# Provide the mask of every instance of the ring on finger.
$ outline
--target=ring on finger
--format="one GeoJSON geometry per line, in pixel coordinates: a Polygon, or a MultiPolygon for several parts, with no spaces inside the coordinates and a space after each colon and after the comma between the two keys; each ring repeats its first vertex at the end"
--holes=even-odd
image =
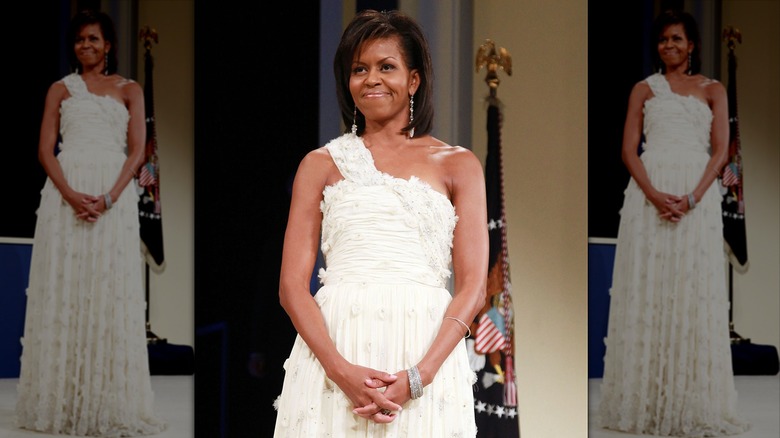
{"type": "Polygon", "coordinates": [[[392,412],[388,409],[382,409],[378,412],[380,413],[387,416],[388,414],[389,416],[392,412]]]}

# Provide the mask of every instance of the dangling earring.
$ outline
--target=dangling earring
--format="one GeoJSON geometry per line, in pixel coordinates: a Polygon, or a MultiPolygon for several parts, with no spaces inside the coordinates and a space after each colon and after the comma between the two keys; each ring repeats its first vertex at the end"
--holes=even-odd
{"type": "Polygon", "coordinates": [[[108,62],[109,60],[109,53],[107,52],[105,53],[104,62],[104,73],[103,71],[104,76],[108,76],[109,74],[108,62]]]}
{"type": "Polygon", "coordinates": [[[688,72],[687,72],[689,76],[692,75],[692,57],[690,51],[688,54],[688,72]]]}
{"type": "Polygon", "coordinates": [[[351,132],[354,136],[355,135],[357,134],[356,115],[356,105],[353,109],[353,122],[351,128],[351,132]]]}
{"type": "MultiPolygon", "coordinates": [[[[410,96],[410,124],[412,123],[414,119],[413,115],[414,109],[414,100],[413,96],[414,95],[410,96]]],[[[409,132],[409,138],[413,138],[415,129],[412,127],[409,132]]]]}

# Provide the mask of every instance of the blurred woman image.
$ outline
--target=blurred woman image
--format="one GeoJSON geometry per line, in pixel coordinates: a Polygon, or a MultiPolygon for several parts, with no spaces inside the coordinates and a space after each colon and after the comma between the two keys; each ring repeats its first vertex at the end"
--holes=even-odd
{"type": "Polygon", "coordinates": [[[690,13],[667,11],[656,18],[653,29],[653,48],[660,71],[635,84],[630,94],[623,135],[622,157],[631,177],[625,192],[616,247],[599,414],[601,427],[632,433],[665,436],[706,437],[738,434],[749,428],[737,412],[737,394],[734,386],[731,357],[720,195],[715,183],[726,160],[729,134],[726,88],[719,82],[699,74],[701,45],[697,26],[690,13]]]}
{"type": "Polygon", "coordinates": [[[146,136],[143,93],[139,84],[117,74],[116,35],[111,19],[105,14],[85,10],[72,18],[68,35],[74,72],[52,84],[48,90],[40,130],[38,157],[48,177],[41,192],[33,244],[16,411],[18,427],[53,434],[110,437],[124,437],[157,434],[166,426],[154,413],[144,319],[144,293],[137,203],[134,176],[142,161],[146,136]]]}

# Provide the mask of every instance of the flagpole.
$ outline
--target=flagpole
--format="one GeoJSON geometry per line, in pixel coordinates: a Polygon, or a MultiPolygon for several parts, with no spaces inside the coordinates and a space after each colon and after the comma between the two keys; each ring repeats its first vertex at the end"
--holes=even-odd
{"type": "Polygon", "coordinates": [[[741,154],[739,140],[736,93],[736,58],[735,51],[736,43],[742,43],[741,31],[733,26],[728,26],[723,29],[722,36],[727,45],[728,51],[728,88],[730,133],[729,148],[729,159],[721,174],[722,185],[726,188],[724,210],[724,237],[729,254],[728,265],[729,270],[728,275],[729,323],[730,337],[732,344],[751,343],[750,338],[744,338],[735,331],[733,319],[733,288],[734,262],[739,263],[743,272],[747,266],[747,260],[744,224],[744,204],[742,190],[742,183],[743,177],[741,165],[741,154]],[[742,240],[742,244],[738,245],[731,240],[737,237],[733,235],[731,229],[739,225],[738,229],[734,231],[742,240]],[[736,210],[727,206],[736,205],[736,210]]]}
{"type": "Polygon", "coordinates": [[[492,40],[488,39],[479,48],[476,58],[476,72],[484,66],[487,70],[486,82],[489,88],[487,115],[487,152],[485,163],[486,196],[490,248],[488,262],[489,267],[486,285],[486,299],[474,322],[474,337],[467,340],[469,354],[478,377],[475,392],[475,413],[479,438],[486,437],[519,438],[519,418],[514,360],[514,315],[512,301],[503,188],[503,175],[501,153],[501,103],[497,97],[497,89],[500,83],[498,69],[511,76],[511,56],[505,48],[496,46],[492,40]]]}
{"type": "MultiPolygon", "coordinates": [[[[147,161],[141,168],[139,182],[146,192],[146,186],[159,188],[159,178],[158,171],[149,171],[150,160],[156,162],[156,135],[154,123],[153,98],[147,91],[151,91],[153,62],[151,54],[152,43],[158,43],[158,35],[157,30],[145,25],[139,32],[139,38],[143,43],[145,50],[145,98],[147,133],[145,157],[147,161]]],[[[161,338],[152,331],[150,319],[150,265],[149,258],[156,259],[153,255],[149,254],[151,250],[144,237],[143,221],[145,211],[140,216],[142,231],[141,238],[145,254],[144,260],[145,268],[146,328],[146,335],[148,344],[162,344],[167,343],[167,339],[161,338]]],[[[159,206],[159,191],[157,191],[154,202],[159,206]]],[[[157,258],[162,258],[162,249],[157,258]]],[[[164,261],[158,268],[164,267],[164,261]]],[[[141,203],[145,202],[142,198],[141,203]]]]}

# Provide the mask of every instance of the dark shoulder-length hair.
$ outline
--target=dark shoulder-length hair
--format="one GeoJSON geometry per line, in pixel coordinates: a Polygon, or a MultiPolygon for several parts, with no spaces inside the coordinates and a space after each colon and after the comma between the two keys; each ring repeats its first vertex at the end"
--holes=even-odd
{"type": "Polygon", "coordinates": [[[108,75],[117,72],[118,64],[116,53],[117,53],[117,39],[114,25],[112,19],[106,13],[85,9],[78,13],[71,19],[68,31],[68,42],[70,43],[69,58],[71,66],[76,72],[81,73],[82,67],[76,56],[74,46],[79,33],[84,26],[94,24],[99,24],[104,40],[110,44],[104,73],[108,75]]]}
{"type": "MultiPolygon", "coordinates": [[[[414,120],[401,130],[406,133],[414,128],[415,136],[429,134],[432,128],[434,112],[432,91],[433,69],[428,44],[420,26],[411,18],[396,10],[388,11],[365,10],[358,13],[347,26],[343,33],[334,58],[334,71],[336,82],[336,92],[343,121],[348,131],[352,124],[355,105],[349,89],[349,83],[353,62],[357,53],[366,42],[380,38],[398,37],[403,57],[408,69],[418,70],[420,83],[414,96],[414,120]]],[[[365,131],[365,118],[360,112],[356,111],[355,120],[358,136],[365,131]]]]}
{"type": "Polygon", "coordinates": [[[692,15],[686,12],[678,10],[666,10],[655,19],[652,29],[654,39],[651,42],[652,46],[651,51],[656,68],[663,73],[665,73],[665,65],[661,60],[658,51],[658,42],[662,33],[667,26],[678,24],[682,24],[687,39],[694,44],[691,54],[691,63],[689,67],[690,74],[698,74],[701,70],[701,40],[697,24],[692,15]]]}

